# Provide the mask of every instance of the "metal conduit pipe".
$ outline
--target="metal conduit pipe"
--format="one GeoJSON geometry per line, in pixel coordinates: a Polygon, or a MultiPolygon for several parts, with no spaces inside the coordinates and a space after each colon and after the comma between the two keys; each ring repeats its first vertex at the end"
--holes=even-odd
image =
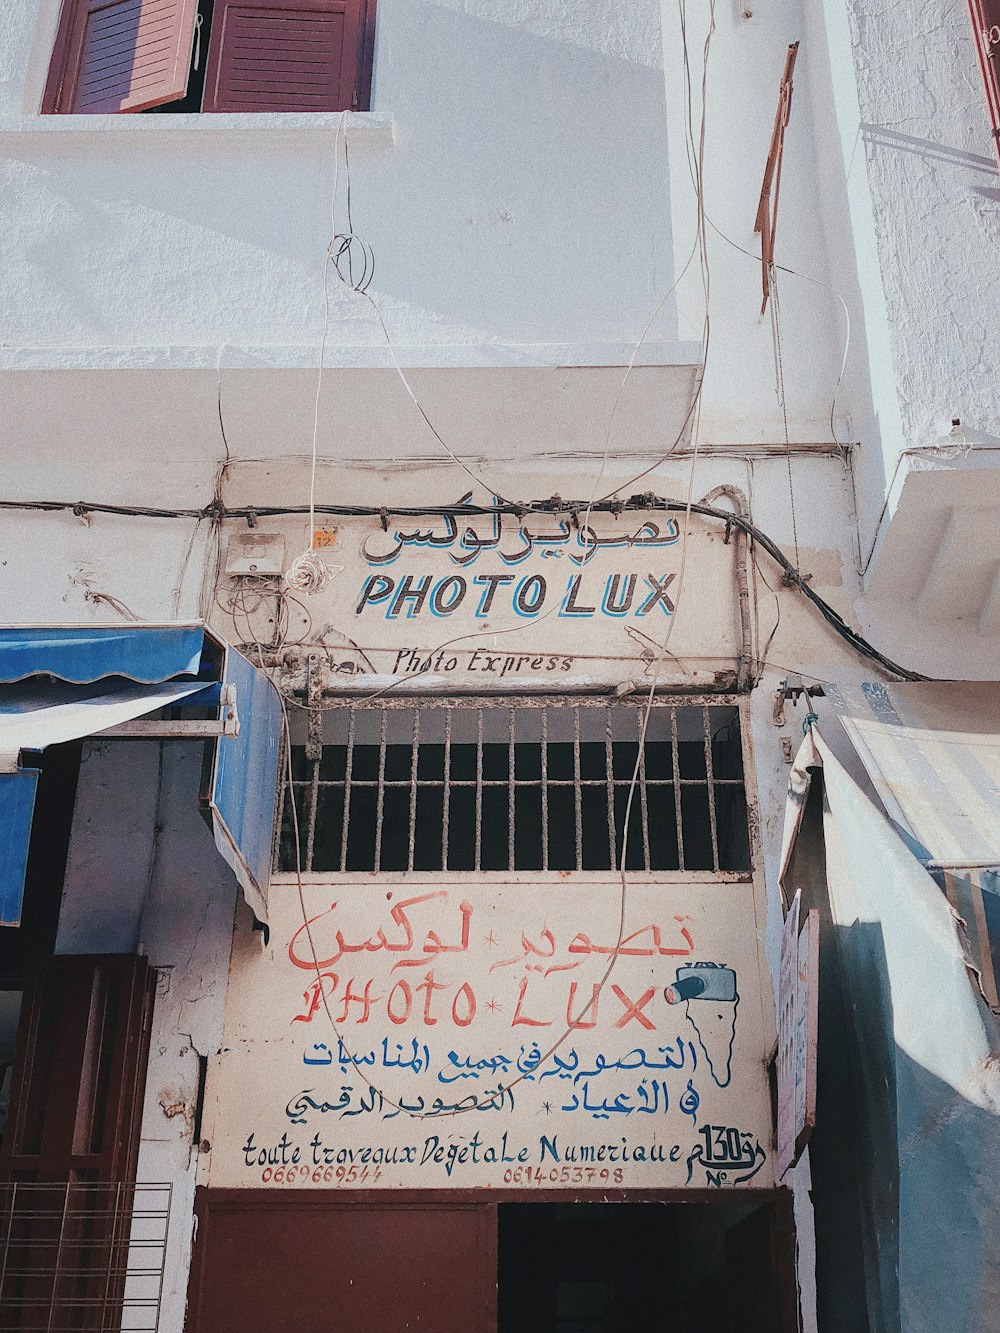
{"type": "MultiPolygon", "coordinates": [[[[734,525],[736,529],[736,571],[740,628],[740,647],[737,671],[737,688],[740,693],[748,691],[757,674],[753,660],[748,569],[748,557],[749,543],[747,532],[743,526],[734,525]]],[[[726,497],[736,505],[736,516],[748,524],[750,518],[747,498],[739,488],[730,484],[720,484],[706,494],[699,503],[703,505],[709,505],[719,498],[726,497]]]]}

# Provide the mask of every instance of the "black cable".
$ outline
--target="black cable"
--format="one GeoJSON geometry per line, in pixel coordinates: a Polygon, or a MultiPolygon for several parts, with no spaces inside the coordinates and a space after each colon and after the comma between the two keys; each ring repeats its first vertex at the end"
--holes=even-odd
{"type": "MultiPolygon", "coordinates": [[[[384,514],[399,517],[469,517],[501,514],[515,516],[520,520],[532,514],[554,514],[584,511],[611,513],[616,517],[625,512],[692,512],[740,529],[763,549],[783,571],[785,584],[798,589],[840,637],[862,656],[881,665],[884,669],[906,681],[921,681],[929,678],[902,666],[880,652],[858,632],[852,629],[836,610],[813,590],[783,553],[777,544],[745,516],[703,504],[690,504],[646,493],[633,495],[625,501],[607,499],[590,504],[585,500],[563,500],[560,496],[524,503],[505,502],[491,506],[470,504],[406,507],[315,505],[315,512],[332,516],[380,518],[384,514]]],[[[241,519],[308,514],[309,506],[250,506],[230,508],[214,500],[203,509],[170,509],[85,502],[0,500],[0,509],[69,512],[82,516],[92,512],[132,517],[241,519]]]]}

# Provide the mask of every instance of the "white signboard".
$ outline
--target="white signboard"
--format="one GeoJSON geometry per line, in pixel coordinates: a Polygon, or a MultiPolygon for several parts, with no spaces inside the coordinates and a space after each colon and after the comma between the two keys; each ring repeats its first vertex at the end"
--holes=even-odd
{"type": "MultiPolygon", "coordinates": [[[[677,609],[678,582],[685,530],[689,545],[686,602],[690,603],[669,638],[670,657],[657,668],[660,686],[679,676],[687,688],[717,685],[719,672],[735,673],[739,625],[733,574],[736,543],[725,544],[725,527],[698,517],[657,512],[585,513],[526,516],[523,520],[501,513],[411,518],[387,517],[385,531],[377,519],[336,519],[313,535],[319,555],[337,575],[307,601],[313,625],[326,625],[323,642],[331,671],[342,686],[355,677],[378,676],[408,679],[425,688],[431,679],[454,691],[490,693],[499,687],[563,689],[584,679],[591,686],[650,676],[677,609]]],[[[225,627],[237,640],[274,632],[262,617],[248,625],[247,599],[236,598],[233,623],[225,627]]],[[[288,551],[302,536],[289,526],[288,551]]],[[[293,635],[299,631],[292,603],[293,635]]]]}
{"type": "Polygon", "coordinates": [[[778,1083],[777,1168],[779,1178],[799,1159],[815,1123],[817,1032],[818,1022],[818,910],[810,910],[803,926],[799,928],[801,892],[797,890],[783,927],[779,970],[777,1079],[778,1083]]]}
{"type": "Polygon", "coordinates": [[[238,935],[230,977],[225,1046],[211,1069],[206,1103],[209,1183],[215,1187],[501,1188],[641,1188],[770,1187],[774,1182],[756,915],[750,883],[653,883],[629,876],[623,926],[621,883],[612,878],[525,875],[451,882],[432,876],[308,882],[304,887],[304,917],[296,884],[272,884],[270,944],[262,951],[259,934],[238,935]]]}

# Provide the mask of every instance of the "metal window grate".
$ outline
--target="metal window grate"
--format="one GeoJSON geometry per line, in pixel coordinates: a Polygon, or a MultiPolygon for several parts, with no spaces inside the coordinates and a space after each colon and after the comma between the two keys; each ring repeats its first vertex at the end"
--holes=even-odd
{"type": "Polygon", "coordinates": [[[67,1330],[129,1331],[133,1333],[156,1333],[159,1326],[172,1187],[169,1183],[104,1185],[78,1179],[70,1183],[17,1182],[0,1185],[0,1333],[67,1330]]]}
{"type": "MultiPolygon", "coordinates": [[[[645,703],[574,698],[511,701],[433,699],[334,705],[322,714],[322,745],[311,756],[292,736],[292,786],[298,820],[302,870],[318,872],[384,871],[609,870],[621,867],[626,804],[638,754],[639,768],[624,854],[626,870],[748,871],[750,862],[739,709],[735,704],[658,702],[652,707],[641,756],[639,746],[645,703]]],[[[282,794],[278,870],[297,869],[288,782],[282,794]]]]}

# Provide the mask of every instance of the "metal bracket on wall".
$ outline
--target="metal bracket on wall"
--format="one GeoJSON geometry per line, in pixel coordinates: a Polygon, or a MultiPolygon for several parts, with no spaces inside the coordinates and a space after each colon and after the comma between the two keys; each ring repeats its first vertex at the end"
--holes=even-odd
{"type": "Polygon", "coordinates": [[[230,683],[222,686],[221,699],[222,718],[216,720],[197,720],[139,719],[119,724],[93,734],[103,739],[203,739],[217,737],[236,737],[239,733],[239,718],[236,703],[236,687],[230,683]]]}
{"type": "Polygon", "coordinates": [[[798,675],[791,675],[780,681],[775,691],[773,703],[772,718],[773,725],[777,728],[786,726],[785,703],[789,701],[795,706],[801,697],[805,696],[807,700],[817,697],[825,697],[823,687],[818,684],[806,685],[798,675]]]}
{"type": "Polygon", "coordinates": [[[307,760],[315,762],[322,757],[323,732],[323,696],[324,680],[322,670],[323,660],[319,654],[310,654],[307,660],[306,692],[308,709],[307,734],[305,752],[307,760]]]}

